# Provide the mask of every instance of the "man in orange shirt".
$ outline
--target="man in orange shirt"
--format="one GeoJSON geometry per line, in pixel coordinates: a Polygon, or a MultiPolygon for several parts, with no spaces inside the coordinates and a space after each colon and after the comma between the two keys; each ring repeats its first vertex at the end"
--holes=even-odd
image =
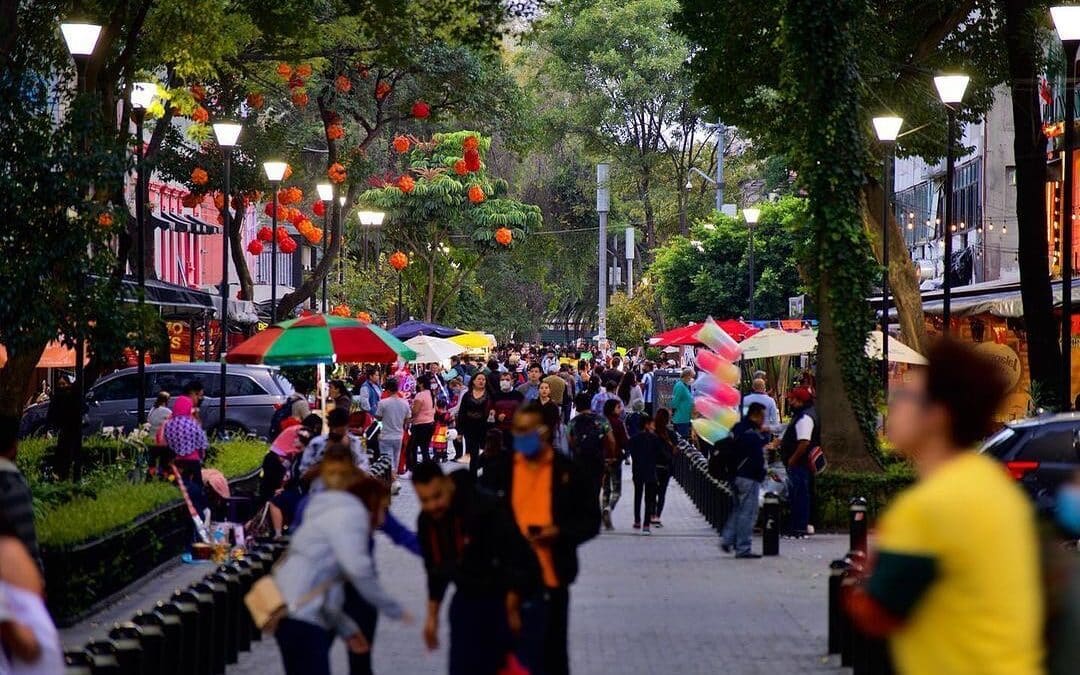
{"type": "Polygon", "coordinates": [[[521,660],[530,671],[558,675],[569,672],[567,641],[569,605],[569,586],[576,578],[578,571],[577,546],[598,535],[600,522],[595,507],[595,493],[572,460],[556,452],[552,446],[553,430],[544,425],[541,407],[534,401],[516,410],[511,427],[514,451],[505,494],[519,528],[531,544],[540,564],[544,588],[543,593],[522,605],[523,626],[521,660]]]}

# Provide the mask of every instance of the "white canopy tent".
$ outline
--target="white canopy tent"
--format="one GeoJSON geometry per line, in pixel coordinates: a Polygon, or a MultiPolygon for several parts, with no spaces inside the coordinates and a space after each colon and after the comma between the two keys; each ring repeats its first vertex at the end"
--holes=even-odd
{"type": "Polygon", "coordinates": [[[405,344],[415,351],[417,355],[410,363],[441,363],[448,360],[452,357],[467,351],[466,347],[449,340],[432,336],[419,335],[405,341],[405,344]]]}

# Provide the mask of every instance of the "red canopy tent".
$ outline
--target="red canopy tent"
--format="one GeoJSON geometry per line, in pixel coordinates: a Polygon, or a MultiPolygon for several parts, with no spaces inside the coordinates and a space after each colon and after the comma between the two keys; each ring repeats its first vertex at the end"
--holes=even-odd
{"type": "MultiPolygon", "coordinates": [[[[649,344],[653,346],[674,346],[697,345],[702,344],[696,339],[696,335],[704,323],[694,323],[664,332],[649,339],[649,344]]],[[[734,339],[739,342],[757,333],[759,329],[739,320],[731,319],[716,322],[718,325],[734,339]]]]}

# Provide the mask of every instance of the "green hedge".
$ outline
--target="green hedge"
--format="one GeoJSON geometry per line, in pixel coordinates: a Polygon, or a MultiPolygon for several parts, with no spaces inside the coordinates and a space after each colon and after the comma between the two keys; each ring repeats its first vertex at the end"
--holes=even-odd
{"type": "MultiPolygon", "coordinates": [[[[139,449],[119,441],[94,438],[85,443],[83,453],[90,468],[78,483],[49,481],[41,469],[54,449],[51,439],[32,439],[21,443],[17,463],[30,482],[35,502],[35,522],[40,542],[44,549],[66,548],[95,539],[126,526],[141,516],[168,504],[181,501],[181,495],[173,484],[159,481],[138,482],[144,473],[139,464],[139,449]]],[[[229,479],[249,474],[259,467],[267,449],[266,442],[254,440],[237,440],[218,444],[208,455],[207,466],[218,469],[229,479]]]]}
{"type": "Polygon", "coordinates": [[[867,499],[871,524],[896,493],[911,485],[915,477],[910,467],[904,464],[891,464],[884,473],[863,473],[827,472],[816,478],[814,488],[814,512],[812,521],[820,531],[846,530],[848,526],[850,501],[857,496],[867,499]]]}

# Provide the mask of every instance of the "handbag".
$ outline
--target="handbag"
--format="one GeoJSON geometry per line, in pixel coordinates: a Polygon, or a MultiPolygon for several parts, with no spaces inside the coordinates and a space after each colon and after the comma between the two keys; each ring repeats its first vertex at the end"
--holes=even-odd
{"type": "Polygon", "coordinates": [[[825,472],[827,465],[827,459],[820,445],[811,449],[808,453],[808,462],[811,472],[815,475],[819,475],[825,472]]]}
{"type": "Polygon", "coordinates": [[[341,577],[335,577],[318,585],[298,599],[294,606],[290,608],[273,577],[273,573],[285,558],[283,556],[270,572],[254,582],[251,588],[244,598],[244,602],[257,628],[264,633],[271,634],[275,632],[281,621],[288,616],[289,611],[301,607],[316,598],[324,594],[332,586],[339,581],[341,577]]]}

